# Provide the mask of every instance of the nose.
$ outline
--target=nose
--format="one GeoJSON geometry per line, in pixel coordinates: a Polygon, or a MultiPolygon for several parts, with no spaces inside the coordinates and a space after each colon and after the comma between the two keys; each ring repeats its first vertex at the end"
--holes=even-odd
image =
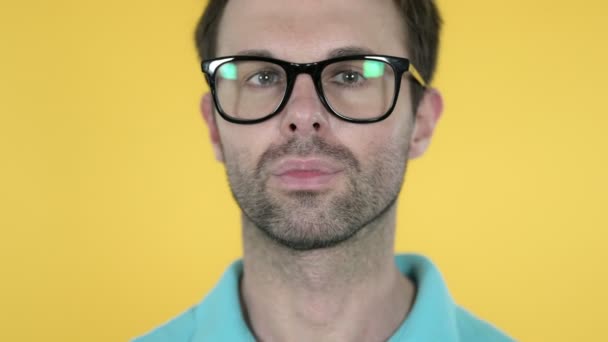
{"type": "Polygon", "coordinates": [[[314,83],[310,75],[299,75],[296,80],[289,100],[284,110],[281,126],[281,131],[290,138],[296,135],[305,136],[319,134],[323,134],[328,128],[328,117],[320,100],[315,89],[314,83]]]}

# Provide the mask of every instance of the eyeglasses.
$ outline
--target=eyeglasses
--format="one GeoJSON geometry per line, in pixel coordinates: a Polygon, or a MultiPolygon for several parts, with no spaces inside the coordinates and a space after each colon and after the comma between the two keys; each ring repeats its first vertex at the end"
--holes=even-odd
{"type": "Polygon", "coordinates": [[[252,124],[261,122],[270,118],[282,111],[289,99],[298,74],[309,74],[312,78],[320,101],[329,112],[346,121],[356,123],[371,123],[383,120],[391,114],[396,104],[403,74],[407,72],[424,88],[426,83],[420,74],[407,58],[378,55],[357,55],[334,58],[314,63],[293,63],[272,58],[251,56],[229,56],[202,61],[202,69],[210,86],[215,105],[220,115],[227,121],[242,124],[252,124]]]}

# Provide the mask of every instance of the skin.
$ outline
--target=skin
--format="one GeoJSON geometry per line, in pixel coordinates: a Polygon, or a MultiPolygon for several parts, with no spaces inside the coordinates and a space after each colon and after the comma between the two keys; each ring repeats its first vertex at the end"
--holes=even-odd
{"type": "MultiPolygon", "coordinates": [[[[300,75],[285,110],[270,120],[254,125],[231,124],[216,114],[210,94],[202,96],[201,110],[209,131],[216,158],[225,165],[232,190],[243,211],[242,219],[244,272],[240,285],[242,304],[247,322],[257,339],[263,341],[384,341],[394,333],[406,318],[415,299],[415,284],[397,270],[393,255],[396,211],[396,198],[403,181],[408,160],[421,156],[427,148],[443,108],[440,93],[435,89],[428,89],[415,113],[412,112],[409,85],[404,76],[396,109],[386,120],[377,123],[361,125],[346,122],[328,113],[320,102],[309,75],[300,75]],[[331,160],[343,171],[324,189],[305,202],[305,198],[282,188],[269,173],[271,163],[265,165],[255,179],[255,171],[264,153],[294,141],[311,148],[314,139],[321,140],[330,146],[348,151],[348,156],[358,163],[358,170],[344,160],[331,160]],[[261,220],[247,203],[256,202],[246,195],[253,192],[264,193],[265,199],[277,205],[282,215],[275,225],[261,220]],[[331,205],[352,197],[352,184],[363,190],[365,207],[356,209],[354,221],[346,224],[329,219],[341,214],[342,207],[331,205]],[[297,249],[270,237],[269,232],[296,241],[298,237],[321,240],[336,233],[354,233],[325,249],[303,244],[297,249]]],[[[230,0],[220,24],[217,56],[235,55],[248,50],[266,50],[276,58],[297,62],[312,62],[326,59],[334,51],[348,47],[364,48],[378,54],[408,57],[401,18],[391,0],[312,0],[304,2],[297,0],[230,0]]],[[[310,148],[315,156],[330,159],[321,150],[310,148]]],[[[288,158],[294,149],[286,151],[288,158]]]]}

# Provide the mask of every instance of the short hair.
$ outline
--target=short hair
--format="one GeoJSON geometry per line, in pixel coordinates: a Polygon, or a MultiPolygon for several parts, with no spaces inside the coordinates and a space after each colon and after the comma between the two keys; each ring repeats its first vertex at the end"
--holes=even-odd
{"type": "MultiPolygon", "coordinates": [[[[437,64],[441,29],[443,21],[434,0],[393,0],[400,11],[403,19],[403,28],[406,33],[406,49],[409,54],[409,58],[419,71],[423,78],[430,84],[435,72],[437,64]]],[[[196,27],[195,34],[195,42],[200,60],[216,58],[218,30],[220,21],[228,0],[210,0],[196,27]]],[[[411,93],[413,109],[417,108],[424,94],[424,88],[412,81],[411,93]]]]}

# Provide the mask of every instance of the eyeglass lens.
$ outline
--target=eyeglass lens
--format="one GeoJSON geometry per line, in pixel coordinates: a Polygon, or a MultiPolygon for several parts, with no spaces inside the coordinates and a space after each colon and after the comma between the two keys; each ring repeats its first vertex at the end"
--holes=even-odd
{"type": "MultiPolygon", "coordinates": [[[[393,100],[395,88],[395,79],[394,72],[391,66],[381,61],[358,59],[337,62],[327,65],[321,73],[321,87],[325,98],[332,110],[343,116],[355,119],[372,119],[384,115],[388,110],[393,100]]],[[[285,95],[287,88],[287,75],[284,69],[280,66],[270,62],[260,61],[235,61],[222,64],[217,70],[215,78],[216,94],[219,104],[226,115],[243,120],[255,120],[266,116],[274,112],[280,105],[285,95]]]]}

